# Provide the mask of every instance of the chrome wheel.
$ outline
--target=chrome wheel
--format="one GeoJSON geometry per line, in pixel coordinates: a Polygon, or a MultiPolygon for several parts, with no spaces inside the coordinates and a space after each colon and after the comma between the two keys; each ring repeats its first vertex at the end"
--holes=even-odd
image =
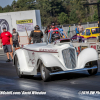
{"type": "Polygon", "coordinates": [[[17,66],[19,72],[20,70],[20,68],[19,61],[17,61],[17,66]]]}
{"type": "Polygon", "coordinates": [[[45,68],[43,64],[42,63],[41,70],[42,74],[41,72],[43,78],[45,79],[45,68]]]}
{"type": "Polygon", "coordinates": [[[49,81],[51,79],[50,72],[52,71],[48,70],[50,69],[46,67],[42,62],[41,60],[40,67],[41,76],[44,82],[49,81]]]}

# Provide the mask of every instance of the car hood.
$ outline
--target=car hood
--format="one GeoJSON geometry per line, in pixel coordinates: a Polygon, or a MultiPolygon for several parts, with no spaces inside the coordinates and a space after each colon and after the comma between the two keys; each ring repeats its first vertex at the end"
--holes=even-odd
{"type": "Polygon", "coordinates": [[[24,47],[23,48],[23,49],[32,50],[38,51],[42,50],[40,51],[45,50],[59,50],[61,48],[67,48],[71,46],[68,44],[61,44],[57,45],[44,43],[37,43],[35,44],[31,44],[24,47]]]}

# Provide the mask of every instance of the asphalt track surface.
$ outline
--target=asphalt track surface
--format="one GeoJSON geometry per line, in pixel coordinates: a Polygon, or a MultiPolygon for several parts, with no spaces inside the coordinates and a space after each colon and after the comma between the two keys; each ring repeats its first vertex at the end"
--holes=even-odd
{"type": "MultiPolygon", "coordinates": [[[[17,92],[26,91],[42,91],[46,92],[46,95],[32,95],[34,94],[28,95],[4,95],[0,94],[0,100],[100,100],[100,93],[98,95],[96,94],[78,94],[82,91],[89,91],[89,93],[92,91],[98,91],[100,92],[100,67],[98,73],[94,76],[90,76],[87,71],[75,73],[71,73],[60,75],[58,75],[52,76],[52,78],[50,82],[43,82],[40,76],[40,75],[35,76],[32,78],[23,78],[19,79],[16,73],[15,67],[13,66],[12,62],[8,63],[6,63],[6,56],[4,55],[2,50],[0,50],[0,91],[12,91],[17,92]]],[[[98,61],[99,65],[100,66],[100,61],[98,61]]]]}

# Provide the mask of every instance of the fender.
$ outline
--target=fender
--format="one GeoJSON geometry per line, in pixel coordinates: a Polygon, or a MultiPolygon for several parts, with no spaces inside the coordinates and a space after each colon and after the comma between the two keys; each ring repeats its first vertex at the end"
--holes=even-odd
{"type": "Polygon", "coordinates": [[[59,60],[54,56],[50,54],[43,54],[39,56],[39,59],[42,60],[43,64],[47,67],[58,67],[63,68],[63,66],[59,60]]]}
{"type": "Polygon", "coordinates": [[[19,49],[15,51],[14,56],[14,65],[15,63],[15,56],[17,56],[19,63],[20,71],[27,74],[33,75],[33,72],[35,76],[37,74],[36,69],[35,71],[33,67],[29,67],[27,63],[27,58],[26,60],[27,56],[26,52],[22,49],[19,49]]]}
{"type": "Polygon", "coordinates": [[[80,69],[85,67],[85,64],[91,61],[99,60],[98,59],[98,55],[95,49],[91,48],[87,48],[85,49],[79,54],[78,58],[77,69],[80,69]]]}

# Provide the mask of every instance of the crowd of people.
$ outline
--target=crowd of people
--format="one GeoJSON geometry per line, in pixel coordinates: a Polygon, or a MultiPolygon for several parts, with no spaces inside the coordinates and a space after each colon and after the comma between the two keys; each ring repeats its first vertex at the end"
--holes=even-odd
{"type": "MultiPolygon", "coordinates": [[[[6,53],[8,59],[7,62],[8,62],[12,61],[10,59],[10,57],[11,56],[13,62],[13,48],[15,48],[15,50],[20,49],[20,44],[19,46],[20,40],[19,34],[14,27],[12,30],[12,34],[6,30],[6,27],[3,27],[3,31],[0,36],[0,43],[1,45],[2,43],[1,48],[3,45],[4,53],[6,53]],[[9,53],[10,55],[9,57],[9,53]]],[[[29,39],[29,44],[34,43],[32,44],[37,43],[41,43],[42,41],[42,39],[44,35],[45,37],[45,41],[47,41],[48,33],[50,33],[52,30],[52,35],[54,36],[54,40],[60,39],[60,37],[64,38],[68,37],[67,36],[65,32],[64,32],[62,27],[61,24],[59,28],[57,28],[57,27],[54,22],[53,24],[52,22],[51,26],[49,25],[48,24],[44,32],[45,34],[43,35],[43,33],[40,29],[41,28],[37,25],[36,25],[34,30],[32,30],[28,39],[29,39]],[[59,30],[61,35],[62,36],[59,36],[59,30]]],[[[82,26],[80,22],[78,27],[77,25],[75,30],[76,32],[76,34],[79,34],[83,32],[84,30],[83,26],[82,26]]],[[[81,39],[81,37],[79,40],[80,43],[81,39]]]]}

